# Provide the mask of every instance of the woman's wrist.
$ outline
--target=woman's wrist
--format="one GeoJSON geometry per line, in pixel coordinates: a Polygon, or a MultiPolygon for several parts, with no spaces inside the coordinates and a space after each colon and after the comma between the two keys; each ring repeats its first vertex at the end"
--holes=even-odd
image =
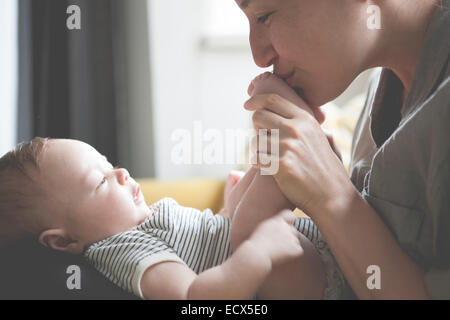
{"type": "Polygon", "coordinates": [[[341,201],[337,201],[333,204],[323,208],[323,213],[317,212],[313,218],[350,285],[359,298],[366,299],[393,299],[429,298],[425,287],[423,273],[419,266],[412,260],[400,246],[395,237],[377,213],[355,188],[354,188],[343,195],[341,201]],[[372,265],[376,265],[383,274],[383,282],[381,290],[369,290],[366,284],[367,276],[367,268],[372,265]]]}
{"type": "Polygon", "coordinates": [[[304,211],[312,218],[315,219],[333,219],[332,215],[336,218],[343,217],[352,212],[357,202],[362,200],[359,191],[354,186],[352,182],[347,178],[346,180],[336,185],[328,195],[323,201],[319,201],[313,206],[304,211]]]}

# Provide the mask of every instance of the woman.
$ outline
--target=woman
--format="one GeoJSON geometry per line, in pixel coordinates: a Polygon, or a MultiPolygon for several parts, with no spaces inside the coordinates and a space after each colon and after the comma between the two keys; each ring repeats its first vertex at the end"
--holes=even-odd
{"type": "Polygon", "coordinates": [[[273,66],[274,72],[300,93],[308,106],[314,110],[315,119],[293,104],[276,95],[256,95],[246,102],[245,108],[255,112],[253,119],[255,128],[280,128],[279,172],[274,176],[286,197],[299,208],[306,212],[317,225],[346,278],[348,291],[363,299],[396,299],[450,298],[450,191],[449,130],[447,125],[450,120],[450,0],[235,0],[250,21],[250,43],[255,63],[261,67],[273,66]],[[319,124],[325,119],[320,106],[338,96],[364,70],[379,66],[384,67],[381,73],[375,76],[369,90],[368,97],[355,131],[349,177],[343,165],[333,151],[319,124]],[[368,10],[369,6],[380,10],[381,28],[374,29],[369,23],[376,11],[368,10]],[[371,270],[379,270],[380,286],[368,286],[371,270]]]}

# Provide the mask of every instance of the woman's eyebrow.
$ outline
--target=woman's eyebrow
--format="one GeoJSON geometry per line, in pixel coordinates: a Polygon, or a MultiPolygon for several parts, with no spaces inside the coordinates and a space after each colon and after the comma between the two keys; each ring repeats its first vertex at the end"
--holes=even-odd
{"type": "Polygon", "coordinates": [[[239,6],[243,9],[247,9],[247,7],[248,7],[251,0],[243,0],[240,4],[239,6]]]}

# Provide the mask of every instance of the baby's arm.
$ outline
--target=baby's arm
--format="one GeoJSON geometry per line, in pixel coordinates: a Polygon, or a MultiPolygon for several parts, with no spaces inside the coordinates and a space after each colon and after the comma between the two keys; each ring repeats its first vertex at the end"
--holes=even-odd
{"type": "Polygon", "coordinates": [[[185,265],[177,262],[163,262],[150,267],[144,274],[141,281],[141,289],[146,299],[251,299],[270,273],[273,267],[291,260],[301,255],[302,251],[297,238],[298,233],[286,220],[286,214],[281,214],[260,224],[250,238],[243,243],[235,253],[227,260],[223,264],[207,270],[198,275],[185,265]]]}
{"type": "MultiPolygon", "coordinates": [[[[325,273],[323,264],[316,250],[311,242],[303,235],[299,233],[299,239],[304,253],[296,259],[284,264],[275,267],[264,283],[258,291],[258,298],[265,299],[321,299],[323,296],[323,291],[325,287],[325,273]]],[[[266,176],[257,172],[247,191],[241,200],[236,210],[231,229],[231,245],[233,250],[239,250],[240,246],[249,236],[252,233],[254,226],[284,210],[290,218],[292,223],[295,219],[295,215],[292,211],[293,206],[284,196],[281,192],[275,180],[272,176],[266,176]]]]}

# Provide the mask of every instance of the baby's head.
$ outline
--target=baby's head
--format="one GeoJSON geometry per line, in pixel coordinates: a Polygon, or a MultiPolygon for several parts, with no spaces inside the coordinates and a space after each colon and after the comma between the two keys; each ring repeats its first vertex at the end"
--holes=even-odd
{"type": "Polygon", "coordinates": [[[41,243],[54,249],[80,255],[88,245],[113,235],[130,229],[144,221],[149,214],[149,209],[146,204],[139,186],[129,175],[128,170],[113,167],[104,157],[88,144],[74,140],[50,139],[35,138],[31,141],[20,145],[0,159],[0,235],[7,239],[29,236],[38,238],[41,243]]]}

